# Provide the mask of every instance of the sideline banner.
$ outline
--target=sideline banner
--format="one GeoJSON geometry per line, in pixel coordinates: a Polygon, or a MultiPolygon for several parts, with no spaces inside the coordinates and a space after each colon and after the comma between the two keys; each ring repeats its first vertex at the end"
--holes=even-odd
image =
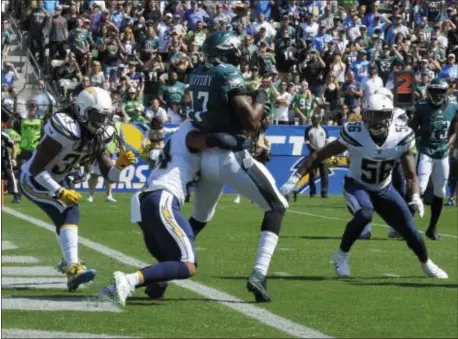
{"type": "MultiPolygon", "coordinates": [[[[275,179],[278,187],[287,181],[300,161],[309,154],[308,149],[304,143],[304,131],[307,126],[286,126],[270,125],[265,136],[271,141],[272,160],[266,165],[275,179]]],[[[142,187],[148,175],[148,166],[140,157],[137,164],[123,171],[120,182],[112,185],[115,192],[135,191],[142,187]]],[[[146,125],[140,124],[121,124],[120,129],[120,135],[126,145],[138,155],[141,151],[141,144],[144,134],[147,130],[146,125]]],[[[329,169],[329,194],[342,194],[343,179],[347,171],[345,161],[337,161],[339,164],[329,169]]],[[[308,193],[309,184],[308,179],[308,174],[300,182],[300,193],[308,193]]],[[[327,127],[330,137],[337,138],[340,130],[339,126],[327,127]]],[[[83,183],[75,186],[84,191],[89,187],[86,181],[83,183]]],[[[103,179],[99,178],[97,189],[103,189],[103,179]]],[[[319,175],[316,180],[317,186],[317,192],[320,193],[319,175]]],[[[228,186],[224,192],[233,192],[228,186]]],[[[168,125],[168,127],[173,127],[177,125],[168,125]]],[[[171,136],[169,134],[166,139],[171,136]]]]}

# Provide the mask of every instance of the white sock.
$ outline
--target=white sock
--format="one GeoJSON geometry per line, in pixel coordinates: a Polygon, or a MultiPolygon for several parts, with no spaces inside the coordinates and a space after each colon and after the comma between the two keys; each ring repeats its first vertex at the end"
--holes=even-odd
{"type": "Polygon", "coordinates": [[[254,270],[260,273],[264,276],[266,276],[270,263],[273,254],[277,245],[278,241],[278,235],[268,231],[262,231],[260,240],[258,246],[258,251],[255,265],[254,270]]]}
{"type": "Polygon", "coordinates": [[[140,274],[137,273],[139,272],[134,272],[136,273],[126,274],[125,276],[127,280],[128,280],[131,285],[135,287],[141,284],[142,282],[142,280],[140,274]]]}
{"type": "Polygon", "coordinates": [[[67,226],[63,226],[60,230],[60,242],[62,251],[68,268],[70,268],[75,264],[79,263],[78,250],[78,227],[75,225],[67,226]]]}
{"type": "Polygon", "coordinates": [[[363,230],[361,234],[362,235],[364,235],[370,232],[371,232],[371,225],[370,223],[366,225],[363,230]]]}

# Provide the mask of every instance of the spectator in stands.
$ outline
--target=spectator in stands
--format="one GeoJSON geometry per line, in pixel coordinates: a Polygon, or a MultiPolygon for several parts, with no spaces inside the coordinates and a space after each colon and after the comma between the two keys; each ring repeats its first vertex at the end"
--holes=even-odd
{"type": "Polygon", "coordinates": [[[8,20],[4,19],[3,18],[1,25],[1,44],[2,54],[2,58],[4,58],[8,55],[10,47],[11,41],[11,36],[9,30],[8,24],[8,20]]]}
{"type": "Polygon", "coordinates": [[[105,81],[105,77],[102,69],[101,64],[99,61],[93,61],[92,66],[92,68],[89,74],[90,83],[92,87],[101,87],[102,85],[105,81]]]}
{"type": "Polygon", "coordinates": [[[321,91],[319,99],[321,108],[324,108],[325,113],[323,118],[325,122],[331,125],[338,121],[338,111],[340,99],[341,95],[339,85],[336,77],[334,73],[330,72],[327,77],[326,81],[321,91]]]}
{"type": "Polygon", "coordinates": [[[362,85],[363,95],[364,99],[366,99],[371,95],[375,93],[378,89],[384,87],[383,81],[382,80],[377,74],[377,70],[376,65],[372,63],[369,67],[369,78],[365,81],[364,81],[362,85]]]}
{"type": "Polygon", "coordinates": [[[80,83],[75,87],[74,94],[76,96],[85,89],[92,86],[91,84],[91,80],[89,76],[83,76],[80,83]]]}
{"type": "Polygon", "coordinates": [[[301,82],[300,88],[300,92],[295,95],[293,99],[293,105],[292,105],[295,115],[295,120],[298,119],[298,123],[302,125],[310,123],[310,116],[315,104],[312,94],[308,88],[308,84],[305,80],[301,82]]]}
{"type": "Polygon", "coordinates": [[[185,113],[182,106],[182,101],[178,101],[178,99],[172,99],[172,100],[169,107],[167,113],[169,122],[173,124],[178,124],[180,123],[186,118],[185,113]]]}
{"type": "Polygon", "coordinates": [[[160,104],[159,100],[155,98],[155,99],[152,100],[152,102],[151,106],[146,109],[145,116],[150,122],[155,117],[159,117],[162,121],[167,122],[169,119],[166,110],[160,106],[160,104]]]}
{"type": "Polygon", "coordinates": [[[323,83],[324,77],[324,71],[327,65],[325,64],[317,50],[312,49],[305,60],[302,69],[303,74],[305,79],[308,83],[311,91],[314,96],[319,96],[321,92],[321,88],[323,83]]]}
{"type": "Polygon", "coordinates": [[[130,116],[130,118],[129,122],[132,123],[147,123],[149,122],[147,118],[144,117],[144,107],[141,103],[137,103],[134,108],[134,112],[133,115],[130,116]]]}
{"type": "Polygon", "coordinates": [[[38,58],[37,60],[40,65],[44,65],[45,39],[45,29],[49,19],[49,14],[44,8],[44,0],[37,0],[37,6],[28,11],[24,25],[25,29],[28,33],[29,43],[29,47],[32,54],[34,57],[38,52],[38,58]]]}
{"type": "Polygon", "coordinates": [[[354,113],[359,114],[361,107],[361,99],[363,95],[360,85],[356,82],[353,71],[349,70],[347,73],[346,80],[342,88],[342,94],[344,99],[344,103],[348,106],[350,113],[354,113]]]}
{"type": "Polygon", "coordinates": [[[456,62],[456,58],[455,54],[449,54],[447,58],[447,64],[446,64],[442,67],[440,72],[439,75],[440,78],[452,80],[458,78],[458,65],[454,62],[456,62]]]}
{"type": "Polygon", "coordinates": [[[82,78],[82,74],[78,63],[73,53],[70,53],[67,58],[64,62],[62,66],[59,67],[57,71],[59,80],[59,88],[64,98],[68,99],[68,95],[69,95],[68,91],[73,90],[77,87],[79,82],[82,78]]]}
{"type": "Polygon", "coordinates": [[[128,90],[127,98],[124,100],[123,104],[123,108],[127,115],[131,118],[136,114],[135,110],[139,103],[140,103],[138,99],[138,93],[135,87],[130,87],[128,90]]]}
{"type": "Polygon", "coordinates": [[[58,59],[64,59],[66,54],[67,44],[68,39],[69,35],[67,27],[67,19],[61,15],[62,11],[62,7],[60,5],[55,7],[55,10],[51,20],[49,31],[49,39],[50,45],[49,58],[52,59],[55,57],[56,53],[58,54],[58,59]]]}
{"type": "Polygon", "coordinates": [[[273,95],[275,95],[276,113],[275,121],[280,125],[286,125],[290,124],[289,108],[293,98],[290,92],[292,87],[285,80],[280,83],[280,90],[273,95]]]}
{"type": "Polygon", "coordinates": [[[1,78],[2,90],[5,91],[9,91],[7,90],[14,87],[15,80],[16,82],[19,78],[19,74],[18,74],[16,69],[12,63],[7,62],[3,62],[3,65],[1,73],[1,78]]]}
{"type": "Polygon", "coordinates": [[[166,84],[162,85],[159,90],[158,94],[158,98],[161,104],[166,107],[170,107],[173,101],[182,104],[186,86],[183,82],[178,81],[178,74],[175,70],[169,73],[169,79],[166,84]]]}

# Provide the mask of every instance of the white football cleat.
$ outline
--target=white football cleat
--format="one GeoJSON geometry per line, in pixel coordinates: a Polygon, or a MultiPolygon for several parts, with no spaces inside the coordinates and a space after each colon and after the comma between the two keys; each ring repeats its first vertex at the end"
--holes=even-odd
{"type": "Polygon", "coordinates": [[[438,278],[439,279],[448,279],[448,277],[447,273],[440,268],[429,259],[426,263],[422,263],[421,265],[423,270],[428,277],[438,278]]]}
{"type": "Polygon", "coordinates": [[[111,196],[107,196],[106,198],[106,202],[110,202],[115,203],[118,201],[111,196]]]}
{"type": "Polygon", "coordinates": [[[233,203],[238,204],[240,203],[240,199],[241,199],[240,195],[238,194],[233,201],[233,203]]]}
{"type": "Polygon", "coordinates": [[[113,282],[115,289],[114,297],[117,304],[121,306],[125,306],[126,300],[129,296],[131,296],[135,289],[135,286],[131,285],[126,276],[123,272],[116,271],[113,275],[113,282]]]}
{"type": "Polygon", "coordinates": [[[87,201],[92,203],[94,201],[93,196],[88,196],[87,201]]]}
{"type": "Polygon", "coordinates": [[[350,275],[350,270],[348,260],[349,254],[343,252],[339,249],[337,249],[334,253],[332,262],[334,266],[336,275],[340,277],[349,277],[350,275]]]}

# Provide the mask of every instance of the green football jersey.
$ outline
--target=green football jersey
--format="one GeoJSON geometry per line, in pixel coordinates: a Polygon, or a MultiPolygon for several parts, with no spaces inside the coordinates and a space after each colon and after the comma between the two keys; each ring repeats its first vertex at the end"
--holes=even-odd
{"type": "Polygon", "coordinates": [[[166,104],[170,105],[175,102],[177,102],[181,104],[183,101],[184,96],[186,88],[185,84],[179,81],[177,81],[173,84],[166,84],[161,86],[159,90],[158,95],[163,96],[163,99],[168,103],[166,104]]]}
{"type": "Polygon", "coordinates": [[[207,65],[200,66],[191,73],[188,80],[189,84],[188,89],[191,95],[192,103],[190,110],[188,112],[188,117],[196,128],[206,133],[213,132],[221,132],[233,134],[243,133],[243,129],[230,103],[228,94],[232,91],[246,91],[245,81],[239,69],[229,64],[221,64],[211,67],[207,65]]]}
{"type": "Polygon", "coordinates": [[[458,104],[450,102],[443,109],[432,105],[426,101],[421,101],[416,104],[414,116],[414,120],[420,125],[420,129],[424,131],[418,140],[417,148],[419,152],[435,159],[441,159],[446,157],[448,153],[448,140],[451,123],[458,113],[458,104]]]}

